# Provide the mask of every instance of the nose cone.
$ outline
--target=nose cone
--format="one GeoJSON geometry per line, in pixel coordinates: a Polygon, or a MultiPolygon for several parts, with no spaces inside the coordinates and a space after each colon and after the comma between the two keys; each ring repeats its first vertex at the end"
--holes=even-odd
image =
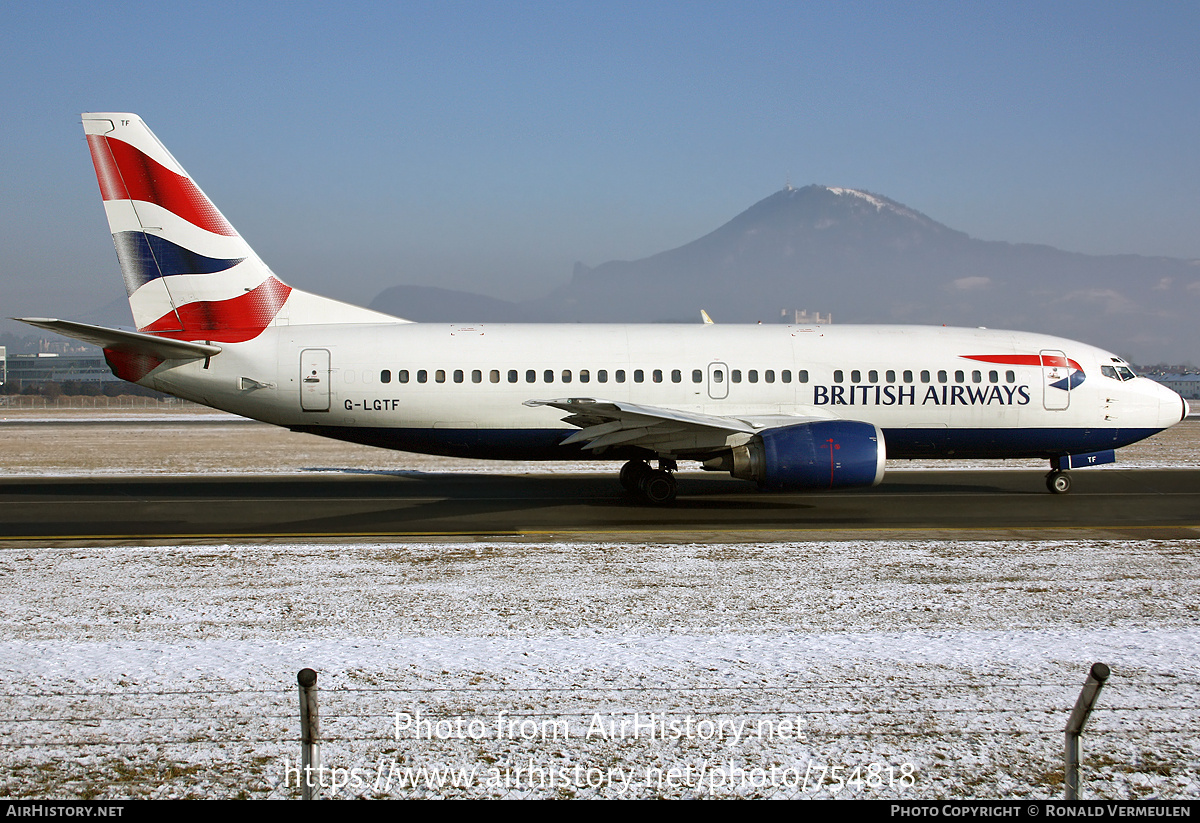
{"type": "Polygon", "coordinates": [[[1150,381],[1158,398],[1159,412],[1159,424],[1163,429],[1172,426],[1182,421],[1188,415],[1190,410],[1187,401],[1180,395],[1166,386],[1150,381]]]}

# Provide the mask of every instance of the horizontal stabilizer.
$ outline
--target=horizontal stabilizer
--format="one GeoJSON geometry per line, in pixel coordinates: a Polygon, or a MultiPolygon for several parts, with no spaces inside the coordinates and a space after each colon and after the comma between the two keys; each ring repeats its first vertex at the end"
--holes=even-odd
{"type": "Polygon", "coordinates": [[[125,331],[71,321],[48,318],[11,318],[36,327],[54,332],[116,352],[149,356],[161,361],[173,359],[196,359],[210,357],[223,351],[220,346],[171,339],[138,332],[125,331]]]}

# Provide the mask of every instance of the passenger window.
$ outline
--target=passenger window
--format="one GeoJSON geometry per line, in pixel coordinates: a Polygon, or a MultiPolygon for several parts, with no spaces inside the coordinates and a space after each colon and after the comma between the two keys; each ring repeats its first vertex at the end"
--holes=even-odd
{"type": "Polygon", "coordinates": [[[937,373],[938,383],[948,383],[948,373],[944,370],[939,370],[937,373]]]}
{"type": "MultiPolygon", "coordinates": [[[[724,379],[724,375],[722,370],[718,369],[713,371],[713,382],[718,383],[722,383],[724,379]]],[[[700,374],[699,370],[694,372],[694,376],[698,376],[700,374]]],[[[698,379],[696,382],[700,382],[698,379]]]]}
{"type": "Polygon", "coordinates": [[[464,374],[463,370],[459,369],[454,371],[453,378],[455,383],[462,383],[464,380],[464,374]]]}
{"type": "Polygon", "coordinates": [[[635,370],[633,374],[634,382],[639,383],[644,382],[644,374],[643,370],[639,369],[635,370]]]}
{"type": "Polygon", "coordinates": [[[482,383],[482,371],[477,369],[472,371],[472,383],[482,383]]]}
{"type": "Polygon", "coordinates": [[[764,379],[766,383],[775,383],[775,374],[774,370],[766,370],[764,373],[764,379]]]}
{"type": "Polygon", "coordinates": [[[600,369],[602,370],[598,370],[597,375],[598,382],[603,383],[607,383],[608,379],[608,374],[607,370],[600,369]]]}
{"type": "Polygon", "coordinates": [[[783,383],[792,383],[792,374],[790,370],[781,370],[781,379],[783,383]]]}
{"type": "Polygon", "coordinates": [[[428,374],[426,370],[422,369],[417,372],[417,383],[426,383],[428,378],[428,374]]]}
{"type": "Polygon", "coordinates": [[[1006,381],[1009,383],[1015,383],[1016,378],[1015,375],[1015,371],[1011,370],[1006,370],[1006,381]]]}
{"type": "Polygon", "coordinates": [[[519,374],[518,376],[518,371],[514,369],[509,369],[507,375],[507,381],[510,383],[514,383],[518,382],[519,374]]]}
{"type": "Polygon", "coordinates": [[[682,377],[681,370],[675,369],[671,371],[671,379],[673,383],[681,383],[682,377]]]}
{"type": "Polygon", "coordinates": [[[536,371],[531,369],[526,371],[526,382],[531,384],[536,382],[536,371]]]}
{"type": "Polygon", "coordinates": [[[747,374],[747,378],[749,383],[758,383],[758,374],[757,370],[749,370],[747,374]]]}
{"type": "Polygon", "coordinates": [[[861,382],[861,374],[860,370],[852,370],[851,375],[851,383],[857,384],[861,382]]]}
{"type": "Polygon", "coordinates": [[[798,372],[798,382],[807,384],[809,380],[809,374],[807,370],[802,370],[798,372]]]}
{"type": "Polygon", "coordinates": [[[661,369],[654,369],[653,372],[653,382],[657,383],[661,383],[663,380],[663,373],[661,369]]]}
{"type": "Polygon", "coordinates": [[[961,383],[965,382],[965,373],[961,370],[955,370],[955,383],[961,383]]]}
{"type": "Polygon", "coordinates": [[[554,374],[552,370],[548,369],[544,371],[544,383],[554,383],[554,374]]]}
{"type": "Polygon", "coordinates": [[[382,370],[380,373],[380,382],[384,384],[389,384],[391,381],[391,374],[390,370],[382,370]]]}
{"type": "Polygon", "coordinates": [[[742,379],[742,375],[741,370],[735,369],[731,371],[731,382],[736,384],[737,383],[741,383],[742,379]]]}
{"type": "Polygon", "coordinates": [[[582,368],[579,372],[579,382],[584,383],[588,383],[590,380],[590,371],[582,368]]]}
{"type": "MultiPolygon", "coordinates": [[[[692,376],[693,383],[701,383],[703,379],[703,372],[698,369],[693,369],[692,376]]],[[[714,370],[714,382],[721,382],[722,380],[720,370],[714,370]]]]}
{"type": "Polygon", "coordinates": [[[409,370],[399,370],[398,373],[398,382],[403,383],[409,383],[409,370]]]}
{"type": "Polygon", "coordinates": [[[913,372],[910,370],[905,370],[903,373],[903,382],[907,384],[913,383],[913,372]]]}
{"type": "Polygon", "coordinates": [[[994,384],[999,382],[999,375],[997,371],[993,370],[989,372],[989,382],[994,384]]]}
{"type": "Polygon", "coordinates": [[[843,370],[835,370],[833,374],[834,382],[837,383],[843,383],[843,370]]]}
{"type": "Polygon", "coordinates": [[[972,370],[972,382],[977,384],[982,382],[982,373],[978,370],[972,370]]]}
{"type": "Polygon", "coordinates": [[[444,369],[440,369],[435,371],[435,382],[440,383],[444,383],[446,380],[446,373],[444,369]]]}
{"type": "Polygon", "coordinates": [[[893,370],[888,370],[885,374],[885,378],[887,383],[896,383],[896,372],[893,370]]]}
{"type": "Polygon", "coordinates": [[[931,376],[929,370],[922,370],[920,373],[920,378],[922,383],[927,383],[931,382],[931,376]]]}
{"type": "Polygon", "coordinates": [[[626,382],[626,373],[624,369],[620,369],[615,371],[615,382],[620,383],[626,382]]]}
{"type": "Polygon", "coordinates": [[[570,383],[572,379],[572,372],[569,370],[562,370],[562,383],[570,383]]]}
{"type": "Polygon", "coordinates": [[[868,373],[868,382],[873,384],[878,382],[878,372],[875,370],[870,370],[868,373]]]}
{"type": "Polygon", "coordinates": [[[500,383],[500,374],[499,370],[492,369],[489,374],[489,379],[491,383],[500,383]]]}

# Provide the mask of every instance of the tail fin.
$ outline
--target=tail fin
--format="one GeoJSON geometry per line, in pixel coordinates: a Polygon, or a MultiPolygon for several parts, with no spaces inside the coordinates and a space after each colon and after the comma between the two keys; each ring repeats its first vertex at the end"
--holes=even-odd
{"type": "Polygon", "coordinates": [[[138,116],[126,113],[84,113],[83,123],[137,329],[175,339],[238,343],[255,338],[273,322],[306,322],[391,321],[395,318],[295,291],[272,273],[138,116]]]}

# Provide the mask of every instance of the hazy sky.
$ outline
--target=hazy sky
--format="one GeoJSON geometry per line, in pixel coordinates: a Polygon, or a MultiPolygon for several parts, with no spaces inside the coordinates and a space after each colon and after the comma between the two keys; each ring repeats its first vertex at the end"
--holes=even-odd
{"type": "Polygon", "coordinates": [[[275,271],[295,286],[362,303],[397,282],[438,285],[515,298],[538,296],[569,278],[573,263],[637,258],[680,245],[713,229],[788,182],[851,186],[881,193],[981,239],[1044,243],[1074,251],[1200,257],[1200,4],[1193,2],[616,3],[422,2],[350,3],[6,2],[0,6],[4,160],[0,168],[0,304],[4,313],[74,317],[124,294],[78,115],[82,110],[137,112],[275,271]]]}

